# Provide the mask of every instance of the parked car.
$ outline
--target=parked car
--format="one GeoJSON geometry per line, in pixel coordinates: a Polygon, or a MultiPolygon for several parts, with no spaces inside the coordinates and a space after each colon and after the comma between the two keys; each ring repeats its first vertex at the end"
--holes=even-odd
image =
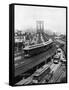
{"type": "Polygon", "coordinates": [[[60,60],[60,56],[57,54],[56,54],[53,59],[53,63],[56,64],[58,64],[60,60]]]}
{"type": "Polygon", "coordinates": [[[62,49],[60,48],[57,49],[57,54],[60,55],[64,54],[63,53],[62,49]]]}
{"type": "Polygon", "coordinates": [[[62,64],[66,64],[66,60],[64,56],[61,56],[60,61],[61,59],[62,64]]]}

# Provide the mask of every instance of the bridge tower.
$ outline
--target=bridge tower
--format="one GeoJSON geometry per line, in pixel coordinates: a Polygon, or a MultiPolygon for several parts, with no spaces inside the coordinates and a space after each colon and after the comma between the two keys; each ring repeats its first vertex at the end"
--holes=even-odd
{"type": "Polygon", "coordinates": [[[43,32],[44,30],[44,21],[37,21],[36,24],[37,32],[38,34],[43,32]]]}
{"type": "Polygon", "coordinates": [[[44,21],[37,21],[36,24],[37,32],[37,36],[38,38],[37,43],[40,43],[48,41],[49,39],[48,35],[45,33],[44,32],[44,21]]]}
{"type": "Polygon", "coordinates": [[[44,31],[44,21],[38,21],[36,22],[37,34],[38,39],[37,43],[41,43],[45,41],[44,40],[42,34],[44,31]]]}

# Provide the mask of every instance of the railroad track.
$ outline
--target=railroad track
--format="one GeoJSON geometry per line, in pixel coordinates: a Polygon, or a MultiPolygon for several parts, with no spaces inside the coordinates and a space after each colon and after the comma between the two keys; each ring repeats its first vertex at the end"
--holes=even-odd
{"type": "Polygon", "coordinates": [[[62,71],[56,79],[55,82],[57,82],[60,78],[64,72],[62,71]]]}
{"type": "Polygon", "coordinates": [[[49,82],[50,83],[56,83],[59,78],[60,78],[64,71],[61,69],[64,67],[60,66],[62,67],[59,67],[57,71],[56,70],[52,78],[49,82]]]}

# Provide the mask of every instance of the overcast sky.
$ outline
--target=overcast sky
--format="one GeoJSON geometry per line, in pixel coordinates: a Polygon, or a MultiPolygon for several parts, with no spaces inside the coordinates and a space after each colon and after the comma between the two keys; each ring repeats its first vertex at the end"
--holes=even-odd
{"type": "Polygon", "coordinates": [[[66,9],[65,8],[61,8],[47,7],[42,7],[28,6],[16,5],[15,8],[15,31],[16,29],[23,30],[33,27],[31,28],[36,28],[36,21],[41,21],[39,20],[44,21],[44,29],[47,30],[49,29],[50,30],[54,32],[64,33],[65,35],[66,31],[66,9]]]}

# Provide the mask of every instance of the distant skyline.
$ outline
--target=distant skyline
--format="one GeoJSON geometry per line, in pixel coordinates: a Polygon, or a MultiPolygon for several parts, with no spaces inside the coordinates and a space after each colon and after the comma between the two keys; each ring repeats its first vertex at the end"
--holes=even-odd
{"type": "Polygon", "coordinates": [[[24,6],[16,5],[15,8],[15,31],[16,29],[25,31],[27,29],[33,28],[35,31],[36,27],[36,21],[44,21],[44,29],[46,33],[46,30],[50,30],[52,32],[56,32],[64,34],[66,34],[66,8],[61,8],[47,7],[42,7],[28,6],[24,6]]]}

